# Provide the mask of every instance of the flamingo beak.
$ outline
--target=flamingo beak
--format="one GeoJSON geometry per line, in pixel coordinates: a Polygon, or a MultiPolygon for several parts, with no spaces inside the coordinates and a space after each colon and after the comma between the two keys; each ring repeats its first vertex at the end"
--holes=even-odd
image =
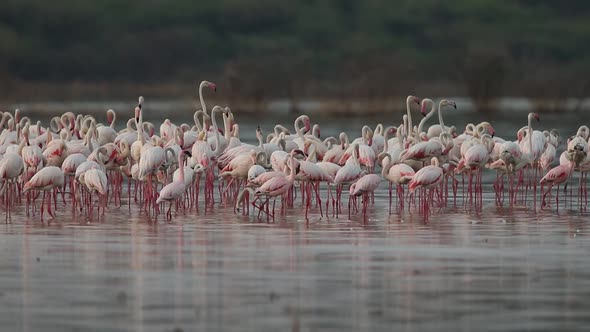
{"type": "Polygon", "coordinates": [[[426,116],[426,106],[423,102],[421,105],[421,114],[424,116],[426,116]]]}

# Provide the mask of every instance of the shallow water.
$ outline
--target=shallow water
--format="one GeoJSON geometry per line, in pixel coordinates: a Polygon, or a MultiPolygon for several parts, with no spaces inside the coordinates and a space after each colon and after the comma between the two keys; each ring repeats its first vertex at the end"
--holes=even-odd
{"type": "MultiPolygon", "coordinates": [[[[518,208],[512,211],[496,209],[491,196],[487,194],[483,213],[470,212],[461,207],[435,211],[427,223],[418,214],[388,215],[386,185],[382,184],[366,222],[361,216],[320,219],[315,208],[307,223],[298,204],[275,223],[234,214],[230,207],[181,213],[170,223],[149,221],[135,209],[109,207],[104,221],[89,223],[82,217],[72,217],[70,207],[60,209],[57,219],[43,224],[35,217],[26,218],[20,208],[13,217],[12,223],[0,226],[0,306],[0,324],[13,330],[34,331],[96,330],[105,331],[216,331],[235,330],[258,331],[392,330],[408,331],[447,330],[537,331],[584,330],[590,323],[590,264],[586,255],[590,249],[587,216],[575,208],[535,212],[531,209],[518,208]]],[[[332,120],[323,130],[327,135],[360,128],[356,121],[332,120]]],[[[559,127],[564,135],[576,120],[549,116],[548,124],[559,127]]],[[[506,135],[523,124],[501,120],[495,126],[500,135],[506,135]]],[[[259,121],[255,118],[241,123],[246,130],[254,128],[259,121]]],[[[266,120],[267,128],[276,121],[266,120]]]]}
{"type": "MultiPolygon", "coordinates": [[[[590,266],[586,255],[590,248],[586,218],[570,213],[558,216],[551,211],[534,215],[521,211],[504,214],[492,209],[479,215],[451,211],[434,215],[428,224],[417,217],[389,215],[382,203],[372,210],[371,219],[364,225],[359,217],[312,221],[308,224],[292,209],[284,220],[268,223],[218,210],[211,214],[195,213],[176,217],[172,223],[146,223],[144,218],[124,208],[109,212],[105,222],[86,224],[67,220],[67,215],[50,223],[19,220],[1,227],[2,258],[0,323],[18,330],[33,331],[43,329],[53,331],[78,330],[91,327],[100,330],[158,331],[191,330],[222,331],[232,329],[257,331],[378,330],[477,330],[484,326],[490,330],[547,330],[584,328],[590,321],[590,266]]],[[[377,202],[387,200],[379,195],[377,202]]]]}

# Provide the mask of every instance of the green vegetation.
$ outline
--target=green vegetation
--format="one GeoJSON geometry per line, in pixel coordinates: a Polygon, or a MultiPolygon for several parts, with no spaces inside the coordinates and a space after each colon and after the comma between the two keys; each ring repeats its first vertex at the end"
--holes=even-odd
{"type": "Polygon", "coordinates": [[[370,97],[397,94],[402,95],[420,88],[436,94],[467,93],[483,100],[497,94],[574,96],[587,92],[590,61],[590,1],[516,0],[404,0],[217,0],[213,1],[193,0],[115,0],[85,1],[3,0],[0,4],[0,87],[6,92],[18,84],[34,82],[138,83],[147,84],[193,83],[203,78],[217,80],[236,96],[300,96],[311,95],[340,96],[349,95],[370,97]]]}

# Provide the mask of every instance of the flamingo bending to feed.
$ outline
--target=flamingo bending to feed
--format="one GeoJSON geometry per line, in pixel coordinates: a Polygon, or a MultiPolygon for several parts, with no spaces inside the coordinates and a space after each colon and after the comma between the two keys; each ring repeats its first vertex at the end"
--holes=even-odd
{"type": "Polygon", "coordinates": [[[12,207],[11,199],[17,195],[14,187],[16,179],[24,172],[24,165],[23,160],[19,154],[12,152],[7,152],[0,161],[0,179],[2,180],[2,184],[0,190],[3,194],[5,198],[5,204],[7,212],[6,215],[6,220],[10,219],[11,211],[11,205],[12,207]]]}
{"type": "Polygon", "coordinates": [[[91,220],[92,218],[93,210],[93,206],[92,193],[97,192],[99,199],[98,214],[100,217],[100,209],[102,205],[103,211],[102,215],[104,216],[106,204],[108,181],[106,174],[102,170],[95,168],[89,170],[82,174],[83,179],[82,181],[90,193],[89,206],[88,212],[91,220]]]}
{"type": "Polygon", "coordinates": [[[443,178],[443,169],[439,166],[439,162],[437,158],[431,158],[431,165],[424,167],[417,172],[409,183],[410,194],[412,195],[416,190],[421,188],[423,192],[423,204],[422,211],[425,217],[429,216],[430,204],[434,198],[434,188],[440,183],[443,178]]]}
{"type": "MultiPolygon", "coordinates": [[[[373,194],[378,187],[381,181],[381,177],[376,174],[369,174],[362,177],[351,186],[350,197],[357,197],[362,195],[363,211],[363,217],[366,218],[367,210],[368,205],[370,200],[370,194],[373,194]]],[[[350,200],[349,202],[349,219],[350,217],[350,200]]]]}
{"type": "MultiPolygon", "coordinates": [[[[268,210],[268,202],[270,198],[275,198],[279,196],[283,197],[292,187],[295,180],[295,172],[294,155],[300,151],[294,150],[289,154],[289,160],[290,172],[288,176],[282,174],[274,177],[267,181],[254,192],[255,196],[267,196],[266,200],[260,206],[256,206],[261,212],[266,203],[267,207],[267,212],[266,210],[267,217],[272,216],[274,220],[274,211],[275,205],[273,202],[273,211],[271,216],[268,210]]],[[[281,205],[281,210],[284,212],[285,205],[283,201],[281,205]]]]}
{"type": "Polygon", "coordinates": [[[553,168],[540,180],[540,184],[543,185],[547,184],[548,186],[547,191],[543,195],[542,203],[541,206],[543,207],[547,205],[546,201],[546,197],[551,191],[552,187],[556,185],[558,186],[557,191],[556,198],[557,210],[559,207],[559,185],[567,181],[573,171],[575,165],[572,161],[568,164],[559,165],[553,168]]]}
{"type": "Polygon", "coordinates": [[[54,204],[57,205],[56,190],[63,186],[64,182],[64,173],[59,167],[53,166],[48,166],[43,168],[32,177],[29,181],[25,183],[24,188],[25,193],[31,190],[36,190],[43,191],[43,197],[41,209],[41,218],[43,219],[45,197],[47,196],[47,211],[51,217],[55,218],[55,214],[52,213],[51,208],[51,198],[53,194],[54,204]],[[47,191],[52,191],[51,193],[47,194],[47,191]]]}
{"type": "Polygon", "coordinates": [[[394,164],[392,157],[387,153],[385,153],[381,156],[383,157],[382,164],[382,175],[389,183],[389,212],[391,215],[392,189],[392,185],[395,183],[397,186],[397,195],[399,204],[401,209],[403,209],[404,203],[404,191],[403,186],[412,180],[415,175],[415,171],[409,165],[403,164],[394,164]]]}
{"type": "MultiPolygon", "coordinates": [[[[186,193],[187,187],[185,183],[185,172],[180,170],[178,179],[170,183],[161,189],[158,199],[156,200],[156,204],[160,204],[160,203],[165,201],[171,203],[167,211],[167,218],[170,219],[172,218],[171,207],[172,209],[172,202],[177,200],[183,196],[186,193]]],[[[184,158],[183,159],[185,152],[181,151],[178,155],[178,164],[181,170],[183,170],[184,158]]]]}

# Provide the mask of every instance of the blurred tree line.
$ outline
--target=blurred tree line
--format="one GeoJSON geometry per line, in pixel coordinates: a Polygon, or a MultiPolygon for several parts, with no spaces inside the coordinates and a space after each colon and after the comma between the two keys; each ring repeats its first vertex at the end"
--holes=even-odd
{"type": "Polygon", "coordinates": [[[419,0],[222,0],[208,1],[186,0],[115,0],[85,1],[3,0],[0,4],[0,87],[6,91],[18,84],[36,82],[52,83],[79,82],[91,83],[192,84],[204,78],[221,82],[232,96],[253,98],[322,96],[343,98],[349,96],[368,98],[392,95],[403,95],[420,89],[435,94],[467,94],[483,102],[496,95],[552,96],[559,97],[587,94],[590,60],[590,1],[516,0],[419,0]]]}

